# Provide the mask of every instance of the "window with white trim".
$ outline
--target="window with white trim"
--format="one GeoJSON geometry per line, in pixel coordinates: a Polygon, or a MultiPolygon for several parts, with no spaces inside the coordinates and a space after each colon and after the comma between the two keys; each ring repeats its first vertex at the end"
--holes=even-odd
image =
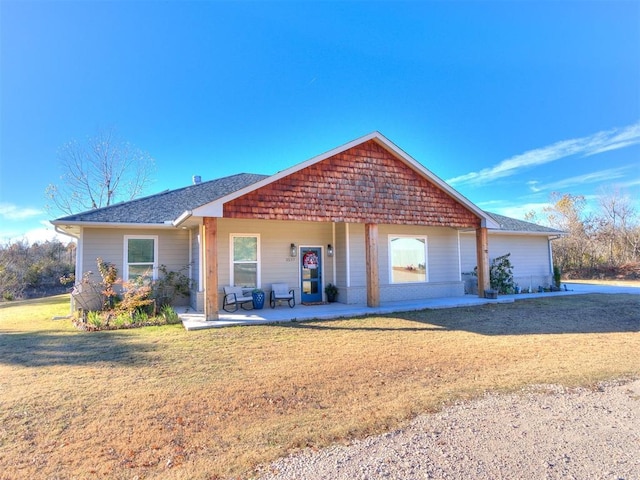
{"type": "Polygon", "coordinates": [[[230,239],[231,261],[231,285],[245,287],[258,288],[260,285],[260,260],[259,235],[253,234],[232,234],[230,239]]]}
{"type": "Polygon", "coordinates": [[[127,235],[124,238],[124,259],[123,280],[129,281],[144,277],[153,280],[157,280],[158,263],[158,236],[142,235],[139,236],[127,235]]]}
{"type": "Polygon", "coordinates": [[[427,266],[427,236],[420,236],[394,235],[396,236],[389,236],[389,249],[390,283],[415,283],[428,281],[427,266]]]}

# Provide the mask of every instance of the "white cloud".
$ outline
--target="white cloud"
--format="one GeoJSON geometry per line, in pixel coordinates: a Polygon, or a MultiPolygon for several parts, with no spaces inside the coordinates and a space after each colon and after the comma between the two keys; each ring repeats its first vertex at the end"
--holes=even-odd
{"type": "Polygon", "coordinates": [[[535,180],[531,180],[531,181],[526,182],[532,192],[536,193],[542,190],[543,189],[538,186],[539,184],[539,182],[535,180]]]}
{"type": "Polygon", "coordinates": [[[526,215],[532,212],[538,216],[535,220],[528,220],[534,223],[545,223],[544,210],[552,205],[547,202],[545,203],[533,203],[504,207],[495,212],[502,215],[513,218],[524,220],[526,215]]]}
{"type": "Polygon", "coordinates": [[[538,214],[544,211],[545,208],[550,206],[550,202],[544,202],[540,203],[536,202],[528,203],[523,203],[515,205],[502,205],[504,206],[493,205],[498,202],[486,202],[482,203],[478,203],[479,208],[495,213],[513,218],[524,220],[526,215],[531,212],[538,214]]]}
{"type": "Polygon", "coordinates": [[[483,184],[498,179],[514,175],[523,169],[545,164],[567,157],[580,154],[584,156],[588,156],[640,143],[640,122],[624,128],[598,132],[589,136],[580,138],[560,141],[548,146],[528,151],[505,160],[492,167],[486,168],[476,172],[472,172],[446,180],[450,185],[455,186],[467,184],[483,184]]]}
{"type": "Polygon", "coordinates": [[[640,177],[633,179],[624,181],[619,183],[619,186],[625,188],[629,188],[637,186],[640,186],[640,177]]]}
{"type": "Polygon", "coordinates": [[[37,242],[42,242],[54,240],[58,240],[64,243],[75,241],[73,238],[56,232],[54,226],[45,220],[40,220],[18,228],[14,227],[10,230],[0,230],[0,242],[5,243],[11,243],[19,241],[24,241],[30,244],[37,242]]]}
{"type": "Polygon", "coordinates": [[[28,208],[19,207],[15,205],[7,203],[0,203],[0,218],[7,220],[22,220],[34,217],[43,214],[42,210],[32,208],[28,208]]]}
{"type": "MultiPolygon", "coordinates": [[[[627,166],[628,167],[622,167],[603,170],[561,180],[552,183],[541,185],[535,182],[535,187],[531,187],[534,192],[538,192],[542,190],[557,191],[567,189],[575,185],[581,185],[590,183],[607,182],[626,177],[626,172],[631,168],[627,166]]],[[[534,182],[527,182],[530,184],[534,182]]]]}

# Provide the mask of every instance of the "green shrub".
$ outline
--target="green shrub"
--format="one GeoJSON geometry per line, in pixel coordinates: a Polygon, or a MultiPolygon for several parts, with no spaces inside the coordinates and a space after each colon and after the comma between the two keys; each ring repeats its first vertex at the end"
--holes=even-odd
{"type": "Polygon", "coordinates": [[[190,293],[191,281],[184,271],[188,269],[188,265],[182,268],[178,271],[171,271],[164,265],[159,266],[160,278],[153,283],[153,291],[152,295],[158,306],[171,305],[177,296],[187,297],[190,293]]]}
{"type": "Polygon", "coordinates": [[[131,322],[131,317],[127,314],[118,314],[114,319],[112,323],[117,328],[122,328],[126,325],[129,325],[131,322]]]}
{"type": "Polygon", "coordinates": [[[556,287],[560,288],[561,284],[561,268],[557,265],[556,264],[553,268],[553,272],[554,284],[556,287]]]}
{"type": "Polygon", "coordinates": [[[514,293],[515,285],[513,278],[512,264],[509,259],[510,253],[496,258],[491,262],[490,271],[490,284],[492,289],[496,289],[499,293],[504,294],[514,293]]]}
{"type": "Polygon", "coordinates": [[[93,326],[97,328],[101,328],[102,327],[104,322],[103,321],[102,313],[98,311],[89,311],[87,314],[87,322],[93,326]]]}
{"type": "MultiPolygon", "coordinates": [[[[513,268],[509,258],[511,253],[508,253],[492,260],[489,273],[490,279],[490,287],[502,294],[510,294],[515,292],[515,283],[513,277],[513,268]]],[[[476,266],[473,273],[477,276],[477,266],[476,266]]]]}
{"type": "Polygon", "coordinates": [[[149,316],[146,312],[142,311],[135,311],[132,318],[132,323],[136,324],[140,324],[147,323],[149,320],[149,316]]]}
{"type": "Polygon", "coordinates": [[[160,316],[164,319],[167,324],[175,324],[180,323],[180,319],[178,315],[174,309],[169,305],[164,305],[160,311],[160,316]]]}

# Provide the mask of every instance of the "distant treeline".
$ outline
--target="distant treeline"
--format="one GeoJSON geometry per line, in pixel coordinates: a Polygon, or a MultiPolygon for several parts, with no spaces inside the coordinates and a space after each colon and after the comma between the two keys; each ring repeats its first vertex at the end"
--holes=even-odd
{"type": "Polygon", "coordinates": [[[578,278],[609,278],[640,279],[640,218],[630,198],[617,191],[612,191],[600,196],[597,209],[588,209],[584,196],[552,194],[552,207],[546,208],[541,216],[532,211],[525,219],[538,223],[544,223],[565,233],[561,237],[553,241],[553,250],[554,264],[561,269],[565,277],[578,278]]]}
{"type": "Polygon", "coordinates": [[[65,292],[69,289],[69,285],[65,286],[60,281],[61,277],[73,275],[75,267],[75,257],[76,245],[72,241],[67,244],[56,240],[30,244],[25,241],[17,241],[0,246],[0,300],[10,300],[43,296],[65,292]]]}

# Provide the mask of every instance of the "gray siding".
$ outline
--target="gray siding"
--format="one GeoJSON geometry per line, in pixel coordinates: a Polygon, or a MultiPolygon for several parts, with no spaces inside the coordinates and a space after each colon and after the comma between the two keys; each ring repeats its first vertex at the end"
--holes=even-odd
{"type": "MultiPolygon", "coordinates": [[[[524,288],[550,285],[552,274],[550,263],[548,240],[547,236],[494,234],[489,233],[488,243],[490,261],[497,257],[510,253],[510,260],[513,266],[514,282],[524,288]]],[[[476,239],[475,234],[460,234],[462,272],[472,272],[477,263],[476,256],[476,239]]]]}
{"type": "Polygon", "coordinates": [[[349,224],[349,250],[350,266],[349,270],[350,274],[350,282],[351,287],[366,287],[366,272],[365,249],[365,229],[364,224],[349,224]]]}
{"type": "Polygon", "coordinates": [[[293,243],[297,246],[312,246],[323,247],[323,285],[333,280],[333,260],[326,256],[326,246],[333,241],[332,223],[296,222],[287,222],[260,220],[218,219],[218,263],[220,292],[224,285],[229,285],[231,281],[230,240],[232,234],[257,234],[260,238],[260,265],[259,284],[265,291],[269,292],[271,283],[288,283],[290,288],[294,288],[297,300],[300,300],[300,290],[299,255],[295,257],[290,256],[290,244],[293,243]]]}
{"type": "MultiPolygon", "coordinates": [[[[156,230],[152,229],[118,229],[96,228],[83,228],[82,272],[93,272],[92,279],[100,282],[97,266],[97,258],[100,257],[105,261],[114,263],[118,271],[118,276],[122,277],[124,266],[124,235],[154,235],[158,237],[158,266],[165,265],[169,270],[178,271],[188,266],[189,260],[189,254],[188,231],[179,229],[156,230]]],[[[186,270],[181,271],[186,274],[186,270]]]]}

